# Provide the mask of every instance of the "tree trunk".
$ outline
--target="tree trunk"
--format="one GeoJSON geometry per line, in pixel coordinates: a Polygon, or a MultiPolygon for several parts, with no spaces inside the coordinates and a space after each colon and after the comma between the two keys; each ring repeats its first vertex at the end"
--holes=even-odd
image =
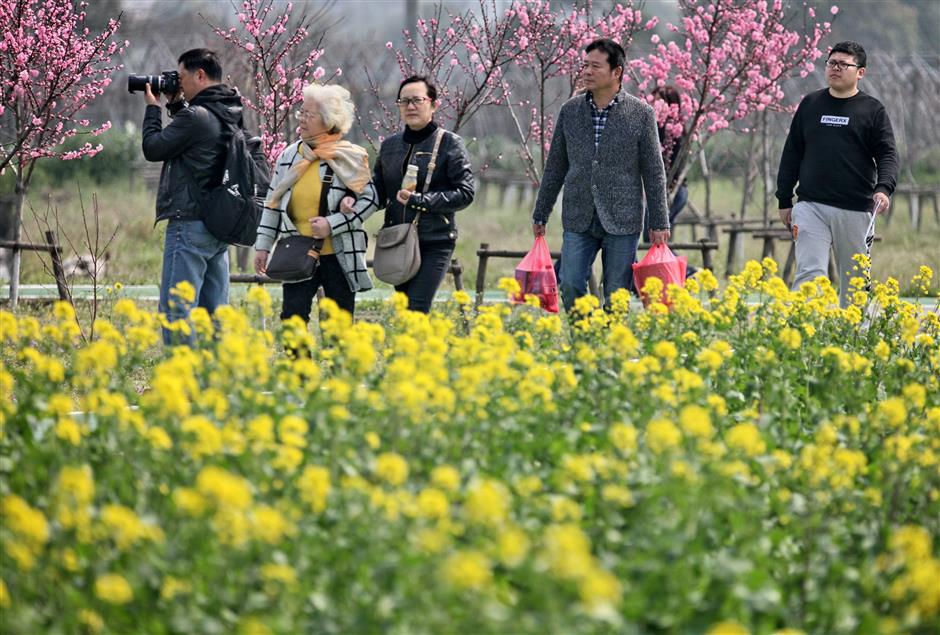
{"type": "MultiPolygon", "coordinates": [[[[17,174],[15,190],[15,200],[13,212],[11,237],[16,242],[20,242],[22,238],[22,219],[26,193],[27,189],[27,184],[23,182],[20,170],[17,174]]],[[[14,249],[12,255],[10,270],[10,303],[12,308],[16,308],[18,304],[20,271],[21,261],[21,251],[18,249],[14,249]]]]}
{"type": "Polygon", "coordinates": [[[770,166],[770,143],[768,131],[768,112],[766,108],[761,114],[762,124],[762,180],[763,184],[762,193],[762,214],[764,227],[769,226],[769,207],[772,190],[770,166]]]}

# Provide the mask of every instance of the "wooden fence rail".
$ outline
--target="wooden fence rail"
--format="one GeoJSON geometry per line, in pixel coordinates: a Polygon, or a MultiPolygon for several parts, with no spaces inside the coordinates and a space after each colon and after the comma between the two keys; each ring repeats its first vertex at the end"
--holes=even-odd
{"type": "MultiPolygon", "coordinates": [[[[56,284],[60,300],[69,300],[70,296],[62,263],[62,247],[56,243],[56,237],[54,231],[44,231],[46,243],[29,243],[16,241],[0,240],[0,248],[9,249],[15,254],[21,251],[36,251],[49,253],[52,261],[53,274],[56,284]]],[[[14,299],[13,294],[14,286],[11,280],[11,303],[14,299]]]]}

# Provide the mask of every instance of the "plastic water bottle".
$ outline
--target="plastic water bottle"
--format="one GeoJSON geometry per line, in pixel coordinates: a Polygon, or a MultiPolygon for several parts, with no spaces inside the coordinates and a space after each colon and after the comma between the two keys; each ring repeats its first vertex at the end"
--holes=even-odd
{"type": "Polygon", "coordinates": [[[418,166],[410,163],[407,167],[401,186],[402,189],[411,191],[413,192],[417,190],[418,166]]]}

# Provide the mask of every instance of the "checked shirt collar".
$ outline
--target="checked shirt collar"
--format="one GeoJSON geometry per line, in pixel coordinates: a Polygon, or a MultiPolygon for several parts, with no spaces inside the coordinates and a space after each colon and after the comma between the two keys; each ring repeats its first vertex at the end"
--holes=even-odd
{"type": "Polygon", "coordinates": [[[591,91],[586,91],[586,98],[591,108],[591,114],[594,132],[595,151],[599,145],[601,136],[606,124],[609,114],[613,107],[621,101],[622,91],[619,91],[607,106],[599,110],[595,103],[591,91]]]}

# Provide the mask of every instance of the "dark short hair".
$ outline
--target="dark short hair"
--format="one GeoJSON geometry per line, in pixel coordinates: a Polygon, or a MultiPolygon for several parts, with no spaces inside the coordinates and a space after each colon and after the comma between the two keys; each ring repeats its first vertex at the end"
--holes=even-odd
{"type": "Polygon", "coordinates": [[[848,54],[853,56],[857,65],[861,68],[865,68],[867,64],[867,56],[865,50],[859,43],[852,41],[844,41],[838,43],[833,46],[829,53],[829,57],[831,57],[832,53],[839,52],[848,54]]]}
{"type": "Polygon", "coordinates": [[[425,76],[414,75],[406,78],[400,83],[397,96],[400,98],[401,92],[406,85],[414,83],[424,83],[427,88],[427,96],[434,102],[437,98],[437,90],[434,84],[425,76]]]}
{"type": "Polygon", "coordinates": [[[668,104],[673,105],[679,105],[681,101],[680,95],[677,89],[672,85],[664,85],[666,86],[658,87],[652,91],[652,95],[663,100],[668,104]]]}
{"type": "Polygon", "coordinates": [[[626,59],[626,55],[622,46],[613,40],[605,38],[601,38],[593,41],[585,47],[584,52],[589,53],[595,50],[599,50],[606,53],[608,62],[612,70],[618,67],[625,69],[626,59]]]}
{"type": "Polygon", "coordinates": [[[222,68],[217,55],[215,52],[204,48],[197,48],[185,52],[179,56],[178,61],[187,71],[194,72],[199,69],[202,69],[210,80],[217,81],[222,81],[222,68]]]}

